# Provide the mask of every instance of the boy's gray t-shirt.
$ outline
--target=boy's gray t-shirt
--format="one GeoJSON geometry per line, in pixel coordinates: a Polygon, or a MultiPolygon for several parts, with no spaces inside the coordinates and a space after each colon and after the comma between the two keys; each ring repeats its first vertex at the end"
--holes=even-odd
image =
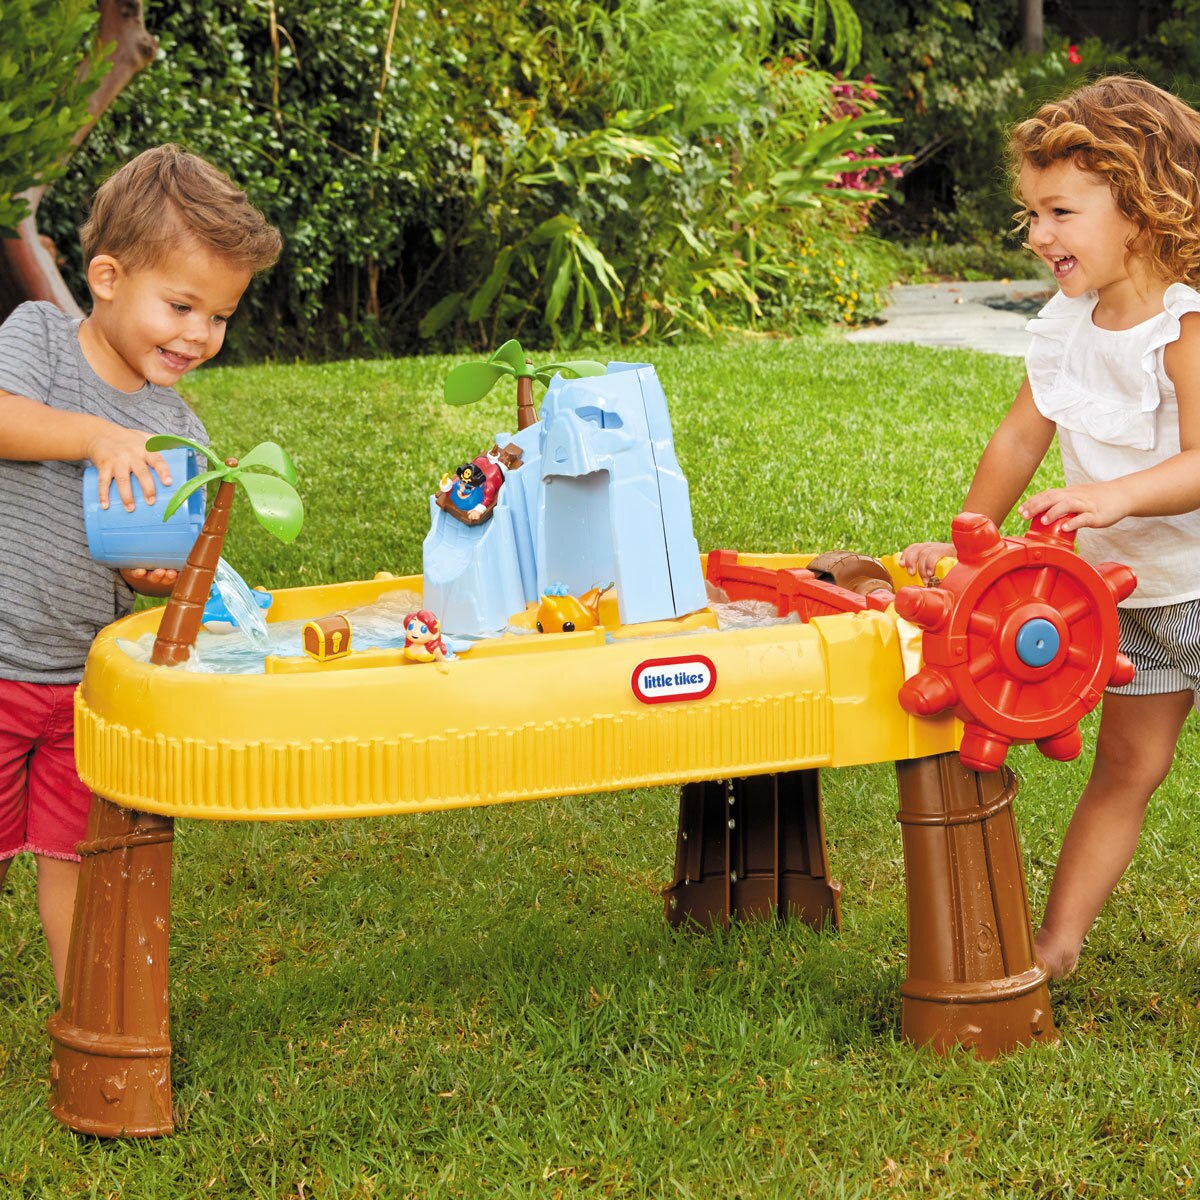
{"type": "MultiPolygon", "coordinates": [[[[134,595],[115,570],[95,563],[89,555],[83,517],[82,482],[86,461],[17,461],[0,458],[0,678],[25,682],[70,684],[80,681],[89,646],[100,629],[131,610],[134,595]]],[[[18,306],[0,328],[0,389],[64,411],[94,415],[126,427],[208,442],[203,423],[174,390],[148,383],[134,393],[125,393],[104,382],[88,365],[78,341],[79,322],[48,302],[28,302],[18,306]]],[[[113,486],[110,502],[121,503],[113,486]]],[[[0,397],[0,422],[5,418],[0,397]]]]}

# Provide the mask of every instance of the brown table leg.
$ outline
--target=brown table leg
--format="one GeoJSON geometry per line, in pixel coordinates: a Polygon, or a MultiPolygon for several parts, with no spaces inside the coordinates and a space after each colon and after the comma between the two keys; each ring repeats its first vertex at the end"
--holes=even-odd
{"type": "Polygon", "coordinates": [[[1025,877],[1012,808],[1018,782],[1010,770],[981,774],[962,766],[956,752],[896,763],[908,900],[908,975],[902,987],[902,1033],[910,1041],[930,1044],[939,1054],[958,1044],[972,1046],[984,1059],[1028,1043],[1056,1040],[1045,969],[1035,962],[1025,877]]]}
{"type": "Polygon", "coordinates": [[[818,928],[828,923],[839,926],[840,882],[830,879],[817,769],[712,782],[687,784],[682,787],[674,883],[665,890],[666,917],[673,926],[692,921],[704,927],[729,924],[730,920],[795,916],[818,928]]]}
{"type": "Polygon", "coordinates": [[[123,809],[98,795],[93,798],[86,839],[78,846],[83,858],[61,1008],[48,1022],[52,1041],[51,1110],[55,1117],[76,1131],[105,1136],[156,1136],[172,1133],[168,988],[168,943],[173,821],[169,818],[123,809]]]}

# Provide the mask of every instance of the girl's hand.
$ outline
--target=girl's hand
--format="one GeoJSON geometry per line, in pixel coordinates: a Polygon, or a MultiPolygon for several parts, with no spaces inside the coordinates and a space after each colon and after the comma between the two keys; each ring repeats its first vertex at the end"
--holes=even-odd
{"type": "Polygon", "coordinates": [[[109,506],[110,485],[115,480],[120,499],[126,511],[134,511],[135,505],[130,476],[137,477],[147,504],[153,504],[156,497],[155,474],[165,486],[171,483],[170,473],[165,460],[159,452],[146,451],[145,444],[151,435],[143,431],[130,429],[107,422],[107,427],[93,438],[87,449],[87,456],[97,469],[100,507],[106,510],[109,506]]]}
{"type": "Polygon", "coordinates": [[[1062,517],[1072,514],[1062,527],[1064,533],[1086,527],[1104,528],[1112,525],[1129,515],[1129,506],[1121,489],[1113,483],[1098,483],[1051,489],[1034,495],[1020,505],[1018,511],[1023,518],[1032,522],[1037,517],[1042,525],[1048,525],[1062,517]]]}
{"type": "Polygon", "coordinates": [[[910,545],[901,552],[898,561],[909,573],[918,577],[925,583],[931,583],[935,578],[935,572],[938,561],[944,557],[952,557],[956,554],[952,543],[940,542],[918,542],[910,545]]]}
{"type": "Polygon", "coordinates": [[[167,568],[156,568],[152,569],[140,568],[122,568],[119,573],[124,580],[133,590],[145,595],[159,597],[170,595],[178,576],[178,570],[167,568]]]}

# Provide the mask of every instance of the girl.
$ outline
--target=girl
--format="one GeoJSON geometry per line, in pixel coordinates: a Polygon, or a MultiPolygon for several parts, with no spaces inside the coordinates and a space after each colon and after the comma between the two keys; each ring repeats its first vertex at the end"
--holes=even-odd
{"type": "MultiPolygon", "coordinates": [[[[1029,246],[1053,272],[1060,290],[1031,323],[1026,379],[982,457],[962,507],[1001,522],[1019,499],[1058,432],[1066,487],[1040,492],[1019,505],[1021,517],[1046,523],[1074,513],[1063,528],[1079,530],[1078,550],[1089,561],[1120,561],[1135,569],[1139,585],[1119,609],[1121,649],[1138,669],[1132,684],[1109,690],[1103,704],[1094,768],[1070,823],[1035,947],[1055,978],[1072,971],[1088,930],[1133,856],[1149,798],[1167,775],[1184,721],[1200,695],[1200,430],[1200,244],[1200,115],[1167,92],[1136,78],[1112,76],[1083,87],[1016,126],[1009,141],[1010,164],[1029,246]]],[[[900,557],[907,570],[927,581],[950,544],[925,542],[909,546],[900,557]]]]}

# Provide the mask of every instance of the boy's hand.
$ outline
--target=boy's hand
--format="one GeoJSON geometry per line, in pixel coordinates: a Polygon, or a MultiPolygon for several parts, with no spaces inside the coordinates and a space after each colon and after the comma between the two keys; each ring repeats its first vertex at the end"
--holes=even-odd
{"type": "Polygon", "coordinates": [[[147,451],[144,445],[151,435],[144,431],[130,429],[107,422],[107,427],[94,438],[88,447],[87,456],[97,469],[99,500],[102,510],[109,507],[110,486],[115,479],[119,496],[126,511],[134,511],[135,505],[130,476],[136,476],[148,504],[154,504],[156,497],[155,473],[164,485],[171,485],[170,473],[165,460],[160,453],[147,451]]]}
{"type": "Polygon", "coordinates": [[[1105,528],[1112,525],[1129,515],[1129,507],[1122,489],[1113,483],[1098,483],[1051,489],[1034,495],[1020,505],[1018,511],[1023,518],[1032,522],[1039,517],[1039,524],[1048,525],[1067,514],[1075,514],[1061,526],[1065,533],[1085,527],[1105,528]]]}
{"type": "Polygon", "coordinates": [[[119,573],[126,583],[134,590],[144,595],[159,597],[170,595],[178,576],[178,571],[170,568],[122,568],[119,573]]]}
{"type": "Polygon", "coordinates": [[[898,561],[903,567],[926,583],[932,582],[935,578],[935,572],[938,561],[944,557],[953,557],[956,552],[953,544],[945,542],[918,542],[910,545],[901,552],[898,561]]]}

